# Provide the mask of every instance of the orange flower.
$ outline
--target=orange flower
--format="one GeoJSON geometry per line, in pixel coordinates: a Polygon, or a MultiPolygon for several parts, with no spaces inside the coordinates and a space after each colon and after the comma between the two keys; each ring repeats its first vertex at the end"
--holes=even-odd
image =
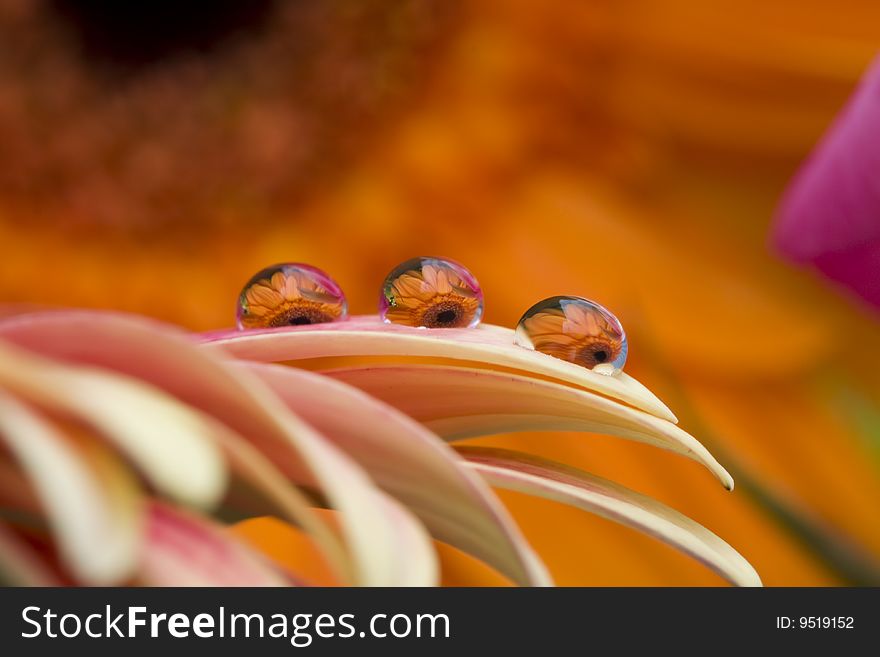
{"type": "Polygon", "coordinates": [[[303,325],[330,322],[345,317],[347,310],[346,300],[340,288],[323,272],[311,266],[299,264],[274,265],[261,271],[250,280],[241,293],[238,320],[239,328],[269,328],[291,325],[303,325]]]}
{"type": "Polygon", "coordinates": [[[552,297],[537,304],[524,314],[517,328],[518,342],[539,351],[592,369],[598,365],[613,366],[608,370],[621,369],[626,358],[626,344],[624,332],[616,318],[599,306],[586,300],[573,297],[552,297]]]}
{"type": "Polygon", "coordinates": [[[453,262],[436,258],[416,259],[407,261],[395,269],[386,280],[381,301],[384,319],[390,322],[416,327],[439,328],[457,328],[477,325],[482,315],[482,293],[476,283],[464,268],[453,262]]]}

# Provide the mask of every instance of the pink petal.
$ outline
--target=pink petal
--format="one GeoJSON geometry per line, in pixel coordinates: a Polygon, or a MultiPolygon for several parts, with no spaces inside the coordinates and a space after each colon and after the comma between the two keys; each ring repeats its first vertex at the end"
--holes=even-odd
{"type": "Polygon", "coordinates": [[[869,69],[857,90],[793,181],[784,198],[773,231],[773,241],[781,252],[794,261],[813,263],[828,276],[845,284],[874,304],[880,306],[880,56],[869,69]]]}
{"type": "Polygon", "coordinates": [[[258,374],[288,406],[359,463],[381,487],[408,506],[436,537],[477,556],[517,582],[526,585],[546,585],[551,583],[549,576],[504,508],[481,479],[468,471],[460,457],[434,434],[409,417],[353,387],[319,374],[282,366],[245,362],[244,367],[258,374]]]}
{"type": "Polygon", "coordinates": [[[68,416],[88,426],[127,457],[152,485],[164,494],[186,503],[209,508],[218,502],[226,486],[226,468],[213,440],[214,429],[202,416],[170,396],[135,379],[93,368],[64,365],[0,342],[0,385],[43,409],[68,416]]]}
{"type": "Polygon", "coordinates": [[[515,345],[513,329],[483,324],[475,329],[423,329],[384,323],[376,316],[356,316],[345,321],[316,325],[263,330],[213,332],[202,336],[206,349],[223,351],[240,359],[270,362],[282,362],[329,356],[391,356],[405,360],[411,357],[435,357],[466,361],[484,368],[502,367],[524,371],[532,375],[546,376],[614,398],[670,421],[678,422],[673,413],[647,388],[624,372],[606,376],[569,362],[515,345]]]}
{"type": "Polygon", "coordinates": [[[79,447],[35,408],[4,392],[0,392],[0,446],[8,450],[35,490],[66,569],[79,582],[90,585],[117,584],[127,579],[135,570],[137,549],[142,533],[142,512],[140,491],[137,483],[124,467],[95,441],[87,441],[79,447]]]}
{"type": "Polygon", "coordinates": [[[874,306],[880,308],[880,240],[873,241],[844,251],[827,253],[819,256],[814,260],[814,265],[828,277],[844,283],[863,298],[874,306]]]}
{"type": "Polygon", "coordinates": [[[316,487],[339,513],[349,562],[336,564],[340,575],[352,571],[357,584],[378,586],[431,585],[436,581],[436,557],[422,525],[412,515],[383,496],[363,470],[313,428],[296,416],[255,376],[226,359],[199,347],[190,335],[164,324],[130,315],[88,311],[65,311],[15,317],[0,321],[0,337],[54,358],[111,369],[148,382],[222,422],[241,436],[273,462],[280,472],[298,484],[316,487]]]}
{"type": "Polygon", "coordinates": [[[282,586],[292,583],[281,572],[277,571],[256,552],[228,533],[219,525],[158,502],[153,502],[149,507],[147,531],[138,577],[146,584],[157,586],[282,586]]]}

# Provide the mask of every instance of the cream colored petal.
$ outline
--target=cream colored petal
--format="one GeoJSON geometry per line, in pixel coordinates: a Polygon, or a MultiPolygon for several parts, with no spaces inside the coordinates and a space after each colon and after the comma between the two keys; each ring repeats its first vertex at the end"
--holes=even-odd
{"type": "Polygon", "coordinates": [[[57,358],[111,368],[148,381],[219,421],[249,441],[287,477],[296,483],[315,488],[339,514],[349,564],[341,564],[340,572],[354,572],[353,583],[380,586],[435,585],[436,556],[430,543],[412,539],[425,531],[417,519],[403,509],[391,511],[368,475],[317,431],[292,413],[259,379],[203,348],[199,349],[190,335],[159,323],[125,315],[79,311],[17,317],[0,323],[0,336],[57,358]]]}
{"type": "Polygon", "coordinates": [[[254,372],[275,391],[288,406],[359,463],[382,488],[408,506],[424,523],[434,536],[482,559],[516,582],[525,585],[546,585],[550,583],[549,576],[502,505],[480,479],[467,471],[461,458],[437,437],[417,422],[355,388],[321,375],[288,367],[255,363],[242,363],[242,367],[254,372]]]}
{"type": "Polygon", "coordinates": [[[134,573],[142,531],[139,498],[136,482],[123,471],[109,474],[107,463],[96,463],[94,457],[77,449],[49,422],[44,419],[31,407],[0,390],[0,441],[6,445],[36,491],[58,547],[63,562],[77,581],[90,585],[120,584],[134,573]]]}
{"type": "Polygon", "coordinates": [[[607,396],[673,422],[677,421],[674,415],[658,398],[640,383],[622,371],[611,376],[599,374],[577,365],[513,344],[513,330],[497,327],[482,327],[475,329],[420,329],[394,324],[384,324],[379,318],[361,316],[343,322],[270,331],[226,331],[203,335],[205,348],[219,350],[243,359],[277,362],[328,356],[394,356],[402,358],[413,356],[442,357],[468,362],[476,367],[504,367],[550,378],[607,396]]]}
{"type": "Polygon", "coordinates": [[[184,503],[206,508],[216,505],[225,490],[226,470],[221,454],[214,443],[212,429],[200,415],[158,389],[134,379],[96,368],[61,365],[31,353],[0,343],[0,385],[33,402],[72,416],[91,426],[130,458],[153,485],[165,494],[184,503]]]}
{"type": "Polygon", "coordinates": [[[458,450],[491,485],[537,496],[568,504],[638,530],[666,543],[695,558],[732,583],[741,586],[761,586],[761,580],[754,568],[736,551],[711,531],[676,511],[653,499],[591,474],[557,463],[536,457],[506,450],[474,447],[462,447],[458,450]]]}
{"type": "MultiPolygon", "coordinates": [[[[254,514],[267,515],[276,515],[299,526],[311,536],[341,582],[355,581],[356,575],[352,570],[343,543],[337,535],[315,512],[314,504],[298,487],[290,485],[289,481],[267,456],[234,432],[218,427],[216,435],[219,444],[223,450],[233,475],[261,497],[259,508],[255,509],[253,495],[249,501],[247,511],[254,514]]],[[[276,458],[283,460],[285,456],[276,454],[276,458]]]]}
{"type": "Polygon", "coordinates": [[[365,366],[329,370],[324,373],[354,386],[388,403],[421,422],[448,440],[454,440],[499,433],[546,430],[595,432],[615,435],[649,444],[684,455],[702,464],[713,473],[726,488],[733,489],[733,479],[703,445],[688,433],[670,422],[590,391],[511,373],[460,367],[412,364],[400,366],[365,366]]]}

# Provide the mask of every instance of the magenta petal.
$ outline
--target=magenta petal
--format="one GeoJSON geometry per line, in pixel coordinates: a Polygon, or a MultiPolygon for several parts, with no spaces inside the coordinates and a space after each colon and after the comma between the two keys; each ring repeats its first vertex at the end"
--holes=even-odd
{"type": "Polygon", "coordinates": [[[880,308],[880,239],[875,241],[840,252],[827,253],[817,257],[814,262],[815,266],[827,276],[832,279],[845,283],[855,292],[875,307],[880,308]]]}
{"type": "Polygon", "coordinates": [[[780,251],[793,261],[814,263],[827,275],[847,285],[873,303],[877,304],[877,245],[880,241],[880,56],[869,69],[858,89],[794,180],[784,197],[773,231],[773,241],[780,251]]]}

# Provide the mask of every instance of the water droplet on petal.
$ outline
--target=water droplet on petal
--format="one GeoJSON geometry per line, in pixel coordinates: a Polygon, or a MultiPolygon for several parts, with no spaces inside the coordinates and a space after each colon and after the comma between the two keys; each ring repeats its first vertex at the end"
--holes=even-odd
{"type": "Polygon", "coordinates": [[[379,309],[380,315],[385,322],[425,328],[457,328],[478,326],[483,313],[483,294],[477,281],[465,267],[449,259],[420,257],[408,260],[395,267],[386,278],[382,286],[379,309]]]}
{"type": "Polygon", "coordinates": [[[265,328],[306,325],[336,321],[347,318],[347,303],[343,292],[333,279],[320,269],[302,263],[284,263],[268,267],[255,274],[246,284],[239,295],[236,317],[238,329],[265,328]]]}
{"type": "Polygon", "coordinates": [[[611,374],[622,369],[626,361],[628,348],[626,336],[623,327],[615,316],[601,305],[580,297],[568,296],[556,296],[540,301],[523,314],[516,327],[515,340],[517,344],[588,368],[602,374],[611,374]]]}

